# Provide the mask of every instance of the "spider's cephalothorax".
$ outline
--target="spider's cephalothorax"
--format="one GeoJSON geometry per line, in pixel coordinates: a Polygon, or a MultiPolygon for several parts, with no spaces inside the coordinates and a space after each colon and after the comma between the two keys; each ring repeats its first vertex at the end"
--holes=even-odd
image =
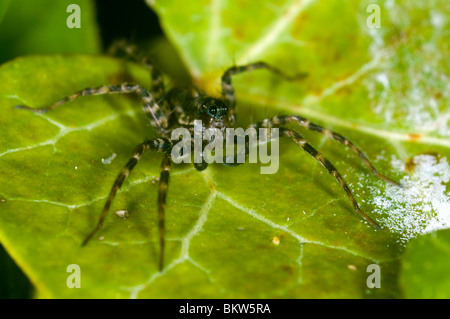
{"type": "MultiPolygon", "coordinates": [[[[164,235],[164,209],[172,160],[171,153],[174,143],[171,139],[171,134],[174,129],[182,127],[193,133],[194,121],[201,120],[204,129],[213,128],[223,131],[233,126],[235,122],[235,109],[236,101],[231,78],[236,74],[257,69],[267,69],[288,80],[294,79],[263,62],[259,62],[241,66],[234,66],[227,69],[221,78],[222,88],[222,97],[218,98],[209,96],[197,88],[174,88],[166,93],[161,73],[144,57],[139,57],[133,47],[127,45],[122,42],[118,42],[115,48],[121,50],[134,60],[141,62],[150,70],[152,81],[152,88],[148,90],[139,85],[126,83],[119,85],[109,85],[84,89],[46,108],[36,109],[21,105],[15,107],[29,110],[38,113],[44,113],[81,96],[121,93],[136,93],[142,98],[143,110],[156,130],[158,137],[145,141],[137,146],[129,160],[117,177],[113,185],[103,209],[96,228],[83,240],[83,246],[91,239],[102,226],[108,211],[118,190],[146,151],[156,151],[164,154],[161,166],[158,194],[158,222],[160,247],[159,270],[163,270],[165,240],[164,235]]],[[[279,128],[279,135],[290,138],[334,176],[346,193],[356,211],[375,228],[380,228],[378,224],[362,212],[347,184],[333,165],[319,152],[308,143],[303,136],[293,129],[289,129],[283,126],[293,123],[324,135],[346,146],[361,158],[365,165],[371,170],[373,174],[395,185],[400,186],[397,182],[379,173],[361,150],[342,135],[313,123],[303,117],[296,115],[284,115],[262,120],[249,126],[253,128],[279,128]]],[[[194,164],[196,169],[203,170],[209,165],[205,162],[194,164]]],[[[304,77],[303,73],[295,78],[304,77]]]]}
{"type": "MultiPolygon", "coordinates": [[[[178,126],[182,126],[190,128],[194,125],[194,121],[200,120],[205,128],[203,129],[214,128],[223,131],[227,128],[231,127],[234,123],[234,115],[230,111],[229,103],[224,99],[208,96],[200,92],[195,92],[194,96],[192,96],[183,100],[183,107],[179,106],[172,115],[173,119],[171,119],[172,125],[172,129],[178,126]]],[[[168,98],[169,104],[171,100],[171,94],[180,94],[180,89],[176,88],[169,92],[168,98]]]]}

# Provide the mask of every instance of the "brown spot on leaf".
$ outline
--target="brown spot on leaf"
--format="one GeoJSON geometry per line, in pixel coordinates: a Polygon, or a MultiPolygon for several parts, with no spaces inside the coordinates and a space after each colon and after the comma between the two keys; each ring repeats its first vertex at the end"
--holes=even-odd
{"type": "MultiPolygon", "coordinates": [[[[414,157],[409,157],[405,164],[405,170],[411,173],[414,172],[415,167],[416,165],[414,162],[414,157]]],[[[432,156],[436,158],[437,162],[440,162],[440,160],[442,156],[438,152],[432,151],[428,151],[430,152],[424,152],[419,155],[428,155],[432,156]]]]}
{"type": "Polygon", "coordinates": [[[282,265],[281,268],[282,270],[290,275],[293,275],[295,272],[294,267],[293,267],[289,265],[282,265]]]}
{"type": "Polygon", "coordinates": [[[412,157],[408,158],[408,159],[405,164],[405,170],[412,173],[414,170],[415,165],[414,160],[414,159],[415,158],[412,157]]]}
{"type": "Polygon", "coordinates": [[[211,190],[216,190],[217,188],[215,183],[211,182],[208,184],[208,185],[211,190]]]}
{"type": "Polygon", "coordinates": [[[413,142],[419,141],[422,137],[421,135],[413,133],[408,134],[408,137],[410,141],[415,141],[413,142]]]}
{"type": "Polygon", "coordinates": [[[235,38],[239,40],[244,40],[244,36],[245,37],[244,33],[243,33],[241,28],[237,28],[233,29],[233,34],[234,38],[235,38]]]}
{"type": "Polygon", "coordinates": [[[438,90],[440,89],[434,88],[430,88],[429,91],[431,96],[433,96],[436,100],[440,100],[443,96],[442,91],[438,90]]]}

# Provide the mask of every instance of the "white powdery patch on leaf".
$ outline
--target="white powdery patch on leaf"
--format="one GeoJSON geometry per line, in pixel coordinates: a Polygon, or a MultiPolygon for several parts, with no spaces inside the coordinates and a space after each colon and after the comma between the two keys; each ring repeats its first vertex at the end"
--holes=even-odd
{"type": "Polygon", "coordinates": [[[369,51],[375,61],[380,61],[376,72],[369,73],[362,81],[367,90],[372,110],[386,125],[408,131],[411,127],[419,134],[450,137],[450,78],[448,74],[448,60],[447,47],[441,44],[447,43],[449,18],[439,6],[445,7],[444,2],[420,1],[406,1],[386,0],[384,4],[384,12],[387,25],[381,28],[365,28],[368,35],[372,40],[369,51]],[[400,39],[392,35],[392,29],[402,30],[400,39]]]}
{"type": "MultiPolygon", "coordinates": [[[[435,156],[429,155],[420,155],[413,158],[414,167],[413,172],[405,176],[400,182],[405,187],[401,188],[391,185],[387,185],[383,193],[378,187],[369,187],[372,194],[371,203],[376,206],[374,213],[383,214],[384,217],[379,220],[381,224],[389,229],[402,235],[402,241],[406,242],[410,239],[422,234],[428,233],[439,229],[450,228],[450,192],[446,190],[446,185],[450,179],[450,166],[445,157],[438,160],[435,156]]],[[[396,170],[405,172],[405,163],[393,157],[392,165],[396,170]]]]}

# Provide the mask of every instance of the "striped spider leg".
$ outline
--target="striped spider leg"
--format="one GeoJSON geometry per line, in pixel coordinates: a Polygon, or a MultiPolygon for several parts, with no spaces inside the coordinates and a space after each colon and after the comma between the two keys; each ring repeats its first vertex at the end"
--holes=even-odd
{"type": "Polygon", "coordinates": [[[236,99],[235,92],[234,88],[232,84],[232,76],[237,74],[259,69],[266,69],[280,76],[288,81],[300,80],[307,77],[307,73],[301,73],[294,76],[290,76],[284,73],[280,70],[264,62],[260,61],[254,63],[238,66],[233,66],[227,69],[224,73],[221,78],[221,83],[223,99],[226,101],[229,107],[230,116],[232,117],[232,123],[234,123],[235,115],[235,111],[236,99]]]}
{"type": "Polygon", "coordinates": [[[345,137],[340,134],[316,124],[305,118],[301,116],[295,115],[286,116],[280,115],[282,116],[276,116],[270,119],[266,119],[259,122],[258,126],[264,127],[266,128],[277,127],[291,123],[295,123],[309,130],[317,132],[342,144],[350,148],[350,150],[359,156],[367,167],[371,170],[374,175],[384,180],[397,186],[401,187],[401,184],[384,175],[380,174],[364,153],[356,146],[345,137]]]}
{"type": "Polygon", "coordinates": [[[163,270],[165,240],[164,235],[165,228],[164,221],[164,207],[166,203],[171,164],[170,151],[173,145],[171,140],[164,138],[156,138],[154,139],[145,141],[135,149],[131,157],[120,173],[117,177],[112,187],[107,200],[102,211],[100,218],[97,225],[94,229],[85,239],[82,244],[83,246],[87,244],[90,239],[100,230],[111,205],[117,193],[124,181],[130,174],[133,169],[146,151],[164,152],[164,157],[161,166],[161,170],[159,182],[158,197],[158,222],[160,246],[159,269],[163,270]]]}
{"type": "Polygon", "coordinates": [[[25,105],[16,105],[14,108],[28,110],[37,113],[44,114],[66,103],[83,96],[127,93],[135,93],[141,96],[143,104],[143,110],[148,116],[152,125],[159,131],[161,131],[167,128],[167,120],[159,105],[153,95],[147,90],[140,85],[128,83],[123,83],[119,85],[107,85],[83,89],[45,108],[36,109],[25,105]]]}

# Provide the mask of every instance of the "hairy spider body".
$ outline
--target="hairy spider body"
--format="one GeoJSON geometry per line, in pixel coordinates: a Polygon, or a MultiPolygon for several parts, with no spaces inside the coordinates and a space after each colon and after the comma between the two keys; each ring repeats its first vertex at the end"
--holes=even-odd
{"type": "MultiPolygon", "coordinates": [[[[45,113],[63,104],[83,96],[125,93],[134,93],[140,96],[143,104],[143,110],[156,130],[158,137],[150,140],[146,140],[136,147],[130,158],[117,177],[112,187],[102,211],[97,225],[85,239],[81,245],[86,245],[90,240],[101,228],[117,192],[145,152],[150,151],[163,153],[158,191],[158,223],[160,248],[159,269],[163,270],[165,239],[164,210],[168,188],[172,160],[171,151],[174,145],[171,136],[173,130],[180,127],[187,128],[193,136],[194,121],[201,120],[203,124],[203,130],[214,128],[222,131],[233,126],[235,122],[235,110],[236,102],[235,93],[232,83],[232,76],[240,73],[258,69],[267,69],[288,80],[305,77],[303,73],[295,77],[289,77],[277,69],[263,62],[259,62],[241,66],[232,66],[225,71],[221,78],[222,96],[218,98],[209,96],[196,87],[180,88],[176,87],[166,92],[162,75],[147,58],[138,56],[134,48],[119,41],[113,51],[121,50],[134,60],[142,63],[150,70],[152,85],[150,91],[137,84],[124,83],[120,85],[109,85],[92,88],[87,88],[61,100],[46,108],[36,109],[21,105],[15,107],[29,110],[38,113],[45,113]]],[[[260,121],[249,126],[256,129],[263,128],[279,128],[280,135],[291,139],[325,168],[330,174],[334,176],[348,196],[355,210],[376,229],[381,227],[361,210],[349,187],[337,169],[319,152],[308,143],[304,137],[294,130],[282,126],[287,124],[295,123],[305,128],[322,134],[348,147],[361,158],[365,165],[371,170],[373,174],[391,183],[400,186],[397,182],[379,173],[370,162],[364,153],[345,137],[333,131],[312,123],[306,118],[296,115],[278,116],[260,121]]],[[[204,161],[200,163],[194,163],[195,168],[200,171],[207,168],[208,163],[204,161]]],[[[240,164],[224,162],[225,165],[235,166],[240,164]]]]}

